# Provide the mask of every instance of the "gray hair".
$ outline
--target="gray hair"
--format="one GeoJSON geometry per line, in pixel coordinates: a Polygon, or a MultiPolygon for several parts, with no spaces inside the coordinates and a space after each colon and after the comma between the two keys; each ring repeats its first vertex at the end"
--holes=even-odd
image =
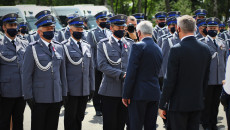
{"type": "Polygon", "coordinates": [[[141,21],[137,26],[137,31],[139,31],[143,34],[151,34],[152,36],[153,30],[153,26],[151,22],[149,21],[143,20],[145,21],[141,21]]]}
{"type": "Polygon", "coordinates": [[[177,18],[177,26],[179,26],[182,30],[184,33],[194,33],[196,26],[196,21],[195,20],[192,16],[186,15],[182,16],[177,18]]]}

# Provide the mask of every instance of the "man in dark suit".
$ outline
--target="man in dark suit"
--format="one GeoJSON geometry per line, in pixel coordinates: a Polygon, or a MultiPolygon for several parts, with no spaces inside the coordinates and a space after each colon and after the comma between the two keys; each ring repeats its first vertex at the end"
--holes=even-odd
{"type": "Polygon", "coordinates": [[[152,24],[148,21],[143,21],[138,24],[137,29],[138,35],[141,41],[136,44],[133,44],[129,60],[126,79],[125,80],[123,96],[122,100],[124,105],[128,107],[130,123],[130,130],[142,130],[143,124],[145,129],[146,130],[156,130],[156,125],[158,105],[160,97],[160,88],[158,80],[158,75],[161,67],[162,61],[162,55],[161,50],[155,42],[153,41],[152,36],[153,29],[152,24]]]}
{"type": "Polygon", "coordinates": [[[190,16],[186,15],[178,18],[178,26],[177,31],[181,42],[172,47],[170,51],[168,62],[167,72],[166,76],[164,80],[163,90],[160,101],[159,108],[159,114],[162,118],[166,119],[165,115],[167,109],[165,106],[169,105],[167,116],[170,126],[172,130],[199,130],[199,126],[201,110],[204,109],[204,102],[205,90],[208,84],[209,70],[211,59],[211,54],[208,46],[203,43],[199,41],[194,37],[195,26],[195,20],[190,16]]]}

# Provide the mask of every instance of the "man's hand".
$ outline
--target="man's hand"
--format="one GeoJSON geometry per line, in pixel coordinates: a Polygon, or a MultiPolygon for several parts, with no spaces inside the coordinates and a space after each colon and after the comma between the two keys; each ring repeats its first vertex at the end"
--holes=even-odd
{"type": "Polygon", "coordinates": [[[226,82],[226,80],[223,80],[222,82],[223,86],[226,82]]]}
{"type": "Polygon", "coordinates": [[[122,99],[123,104],[124,104],[127,108],[130,103],[130,99],[122,99]]]}
{"type": "Polygon", "coordinates": [[[125,80],[126,76],[126,72],[123,77],[125,80]]]}
{"type": "Polygon", "coordinates": [[[133,33],[128,32],[130,38],[134,40],[138,39],[137,38],[135,30],[133,33]]]}
{"type": "Polygon", "coordinates": [[[166,111],[161,109],[159,109],[158,112],[160,117],[164,119],[166,119],[165,114],[166,116],[166,111]]]}
{"type": "Polygon", "coordinates": [[[30,98],[32,99],[27,99],[26,101],[29,106],[31,110],[32,111],[34,107],[35,103],[35,102],[34,98],[30,98]]]}

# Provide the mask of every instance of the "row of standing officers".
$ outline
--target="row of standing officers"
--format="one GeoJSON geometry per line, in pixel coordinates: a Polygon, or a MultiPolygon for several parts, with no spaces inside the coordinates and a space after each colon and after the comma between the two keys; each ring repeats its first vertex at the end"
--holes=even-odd
{"type": "MultiPolygon", "coordinates": [[[[109,19],[111,25],[107,30],[107,16],[106,12],[101,12],[95,15],[98,27],[88,32],[84,30],[84,18],[75,14],[68,16],[68,26],[59,32],[54,31],[54,18],[49,11],[41,11],[36,15],[37,21],[35,24],[39,30],[36,33],[28,35],[24,35],[24,23],[20,24],[20,33],[17,37],[18,32],[17,27],[17,14],[12,13],[5,15],[2,19],[3,23],[4,37],[1,41],[0,48],[0,105],[0,129],[9,130],[11,115],[13,122],[13,129],[18,130],[23,130],[23,115],[26,103],[30,106],[32,115],[31,130],[57,130],[60,109],[63,104],[65,107],[65,113],[64,124],[66,130],[77,129],[81,129],[82,122],[84,117],[87,101],[91,99],[93,94],[93,102],[97,116],[103,116],[103,129],[108,130],[116,130],[124,129],[125,123],[129,130],[129,123],[127,113],[127,109],[122,103],[123,82],[126,76],[126,71],[132,44],[139,40],[135,29],[137,22],[136,18],[132,16],[118,15],[114,16],[109,19]]],[[[202,9],[196,11],[197,30],[196,35],[197,39],[207,44],[210,48],[212,55],[212,60],[210,70],[208,87],[205,100],[205,110],[201,122],[204,128],[216,129],[218,108],[220,102],[219,98],[222,90],[222,80],[224,80],[225,70],[225,66],[228,50],[229,30],[218,34],[219,28],[220,20],[214,17],[205,19],[207,11],[202,9]]],[[[173,11],[168,13],[160,12],[155,15],[157,25],[154,28],[152,37],[162,50],[163,60],[161,70],[159,76],[159,82],[162,87],[163,79],[167,70],[168,55],[171,47],[180,42],[177,31],[177,18],[181,13],[177,11],[173,11]]],[[[138,21],[145,19],[143,14],[136,14],[138,21]]]]}

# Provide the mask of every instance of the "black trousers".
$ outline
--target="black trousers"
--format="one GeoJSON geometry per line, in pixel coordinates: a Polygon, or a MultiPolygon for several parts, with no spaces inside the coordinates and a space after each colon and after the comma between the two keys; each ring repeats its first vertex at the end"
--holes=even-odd
{"type": "Polygon", "coordinates": [[[99,90],[102,79],[103,73],[102,72],[95,69],[95,90],[93,98],[93,104],[96,111],[102,111],[102,96],[98,94],[98,90],[99,90]]]}
{"type": "Polygon", "coordinates": [[[170,130],[199,130],[199,125],[200,121],[201,111],[185,112],[179,112],[169,111],[168,114],[167,119],[168,117],[168,122],[170,126],[170,130]]]}
{"type": "Polygon", "coordinates": [[[61,102],[57,103],[36,103],[32,111],[31,129],[32,130],[57,130],[58,127],[59,115],[62,104],[61,102]]]}
{"type": "Polygon", "coordinates": [[[130,130],[142,130],[143,125],[144,126],[144,130],[156,130],[156,124],[158,112],[158,102],[156,101],[141,101],[131,100],[131,102],[128,107],[129,116],[130,124],[130,130]]]}
{"type": "Polygon", "coordinates": [[[103,130],[124,130],[125,124],[127,124],[127,129],[129,129],[128,118],[128,112],[127,108],[123,105],[121,97],[115,97],[103,96],[102,99],[103,103],[103,107],[102,111],[103,115],[103,130]]]}
{"type": "Polygon", "coordinates": [[[0,130],[10,130],[10,126],[11,118],[12,115],[13,130],[23,130],[23,119],[25,107],[26,103],[23,98],[24,97],[16,98],[5,98],[3,96],[0,102],[0,130]]]}
{"type": "Polygon", "coordinates": [[[209,85],[206,91],[205,100],[205,108],[203,112],[202,111],[202,115],[201,122],[203,127],[206,128],[211,128],[216,126],[217,124],[217,118],[219,110],[220,98],[220,97],[222,90],[222,85],[209,85]]]}
{"type": "Polygon", "coordinates": [[[67,104],[65,105],[65,109],[64,122],[65,130],[81,130],[82,128],[82,122],[84,119],[86,107],[88,99],[88,97],[86,96],[69,96],[68,99],[69,97],[67,104]]]}

